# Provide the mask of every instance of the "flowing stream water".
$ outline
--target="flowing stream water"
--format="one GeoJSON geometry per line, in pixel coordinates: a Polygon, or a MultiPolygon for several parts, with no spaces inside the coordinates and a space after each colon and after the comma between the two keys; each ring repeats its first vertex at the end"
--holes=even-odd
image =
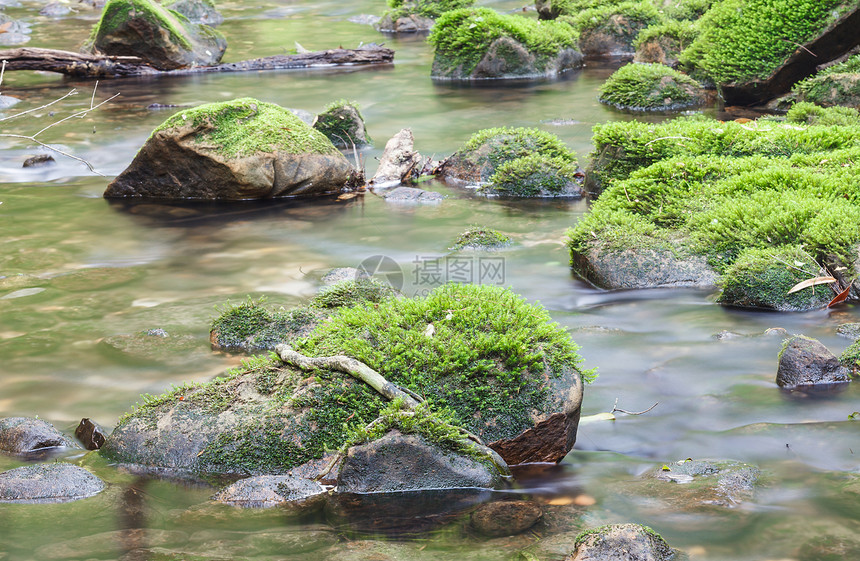
{"type": "MultiPolygon", "coordinates": [[[[361,153],[371,174],[386,139],[405,126],[413,130],[419,152],[440,157],[453,153],[474,131],[493,126],[533,126],[557,134],[586,162],[593,124],[620,119],[663,119],[667,116],[632,116],[599,105],[596,90],[613,68],[594,65],[555,81],[468,86],[430,81],[432,52],[422,37],[389,37],[347,19],[384,11],[383,1],[265,0],[259,3],[219,2],[229,43],[226,62],[281,53],[298,45],[311,50],[381,41],[396,50],[395,64],[382,68],[347,68],[101,81],[94,99],[122,94],[103,108],[53,128],[39,137],[85,159],[108,178],[95,175],[79,162],[60,156],[52,167],[22,169],[23,159],[42,150],[21,140],[0,138],[0,417],[37,415],[70,432],[83,416],[110,427],[146,393],[157,394],[185,381],[206,381],[239,363],[240,357],[211,352],[207,332],[219,306],[265,296],[271,306],[306,303],[329,268],[356,265],[373,256],[390,256],[402,269],[407,293],[419,294],[445,279],[428,279],[427,263],[447,256],[454,237],[472,224],[495,228],[513,237],[514,246],[493,255],[503,267],[501,283],[546,308],[582,348],[587,367],[597,366],[601,377],[585,390],[584,416],[612,410],[614,404],[633,412],[660,403],[646,414],[581,425],[576,446],[561,466],[526,481],[521,492],[540,495],[554,515],[534,532],[512,538],[481,539],[459,524],[408,540],[382,540],[335,532],[321,520],[294,520],[281,513],[207,511],[204,505],[214,490],[200,484],[139,480],[96,462],[93,468],[112,484],[100,497],[62,505],[0,505],[0,559],[114,559],[135,548],[150,548],[149,559],[506,559],[544,535],[559,542],[553,559],[572,549],[572,536],[581,529],[610,521],[648,524],[695,560],[796,560],[799,545],[819,535],[850,536],[860,531],[859,508],[839,489],[860,470],[860,421],[847,420],[860,406],[860,387],[818,397],[781,392],[774,382],[782,336],[762,334],[774,327],[819,338],[837,354],[850,343],[834,334],[837,324],[860,320],[854,307],[797,314],[758,313],[720,308],[711,293],[691,290],[598,291],[571,276],[563,234],[589,208],[586,201],[510,201],[484,198],[430,181],[421,186],[447,195],[439,205],[396,206],[372,194],[349,200],[215,206],[117,205],[101,199],[109,179],[127,166],[150,132],[176,109],[150,110],[149,104],[191,105],[248,96],[316,114],[332,101],[345,97],[360,104],[375,146],[361,153]],[[689,509],[676,502],[638,495],[627,485],[648,470],[684,458],[733,459],[757,465],[763,472],[754,497],[731,508],[689,509]],[[161,328],[170,335],[155,352],[128,335],[161,328]],[[715,338],[723,330],[742,336],[715,338]]],[[[27,135],[90,103],[94,82],[67,80],[52,74],[6,73],[1,92],[24,99],[18,108],[38,107],[75,88],[81,93],[29,116],[2,123],[3,132],[27,135]]],[[[39,5],[28,3],[5,11],[33,22],[32,46],[72,49],[85,39],[99,12],[85,9],[56,21],[36,15],[39,5]]],[[[522,9],[518,1],[483,2],[502,11],[522,9]]],[[[0,455],[0,471],[23,465],[23,460],[0,455]]]]}

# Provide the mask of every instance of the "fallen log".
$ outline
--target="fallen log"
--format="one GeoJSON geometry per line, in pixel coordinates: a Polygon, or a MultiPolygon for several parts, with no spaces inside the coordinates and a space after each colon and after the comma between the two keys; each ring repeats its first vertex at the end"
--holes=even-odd
{"type": "Polygon", "coordinates": [[[280,55],[210,66],[199,66],[167,71],[158,70],[136,56],[110,56],[89,54],[58,50],[26,47],[0,51],[0,61],[5,62],[5,71],[21,70],[50,71],[78,78],[103,78],[161,75],[177,75],[216,72],[241,72],[352,65],[388,64],[393,61],[394,51],[377,45],[369,45],[356,49],[334,49],[288,55],[280,55]]]}

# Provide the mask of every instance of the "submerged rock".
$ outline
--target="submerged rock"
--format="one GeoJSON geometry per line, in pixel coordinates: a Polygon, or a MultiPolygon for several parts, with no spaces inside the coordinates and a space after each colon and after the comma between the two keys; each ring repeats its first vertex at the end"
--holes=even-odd
{"type": "Polygon", "coordinates": [[[222,35],[207,25],[191,23],[187,18],[150,0],[109,0],[105,6],[100,20],[85,47],[105,55],[124,56],[136,56],[162,71],[197,65],[212,65],[218,63],[226,49],[227,43],[222,35]]]}
{"type": "Polygon", "coordinates": [[[539,521],[543,514],[541,507],[536,502],[521,500],[514,500],[510,501],[497,501],[483,504],[471,514],[470,521],[473,528],[483,535],[493,537],[514,535],[524,532],[533,526],[539,521]]]}
{"type": "Polygon", "coordinates": [[[93,496],[104,490],[105,484],[97,477],[83,468],[63,463],[51,463],[26,466],[0,473],[0,503],[59,503],[79,500],[93,496]]]}
{"type": "Polygon", "coordinates": [[[411,187],[407,187],[401,186],[385,193],[383,196],[386,202],[397,203],[438,203],[444,199],[444,196],[439,193],[411,187]]]}
{"type": "Polygon", "coordinates": [[[574,552],[565,558],[565,561],[618,561],[622,559],[626,561],[669,561],[678,558],[678,552],[670,547],[661,536],[649,528],[638,524],[618,524],[603,526],[584,532],[577,537],[574,552]]]}
{"type": "Polygon", "coordinates": [[[782,388],[794,388],[813,385],[842,383],[850,381],[849,370],[841,364],[839,359],[817,340],[802,336],[796,336],[785,342],[779,357],[779,364],[775,382],[782,388]]]}
{"type": "Polygon", "coordinates": [[[23,417],[0,418],[0,451],[16,454],[27,454],[47,450],[53,448],[76,447],[74,443],[51,425],[43,420],[23,417]]]}
{"type": "Polygon", "coordinates": [[[236,506],[255,508],[271,507],[289,504],[292,510],[308,511],[323,505],[325,489],[318,483],[314,481],[289,475],[264,475],[241,479],[215,494],[213,499],[218,502],[236,506]]]}
{"type": "Polygon", "coordinates": [[[624,2],[619,4],[611,3],[586,10],[574,15],[574,23],[580,34],[579,43],[583,56],[591,58],[632,58],[635,52],[633,44],[640,31],[660,21],[661,17],[656,7],[646,2],[624,2]]]}
{"type": "Polygon", "coordinates": [[[539,22],[516,15],[504,15],[486,8],[452,10],[439,18],[427,40],[436,47],[431,75],[435,78],[462,80],[489,79],[513,79],[551,77],[582,66],[582,55],[576,48],[576,34],[568,24],[553,22],[539,22]]]}
{"type": "Polygon", "coordinates": [[[133,198],[199,200],[240,200],[315,196],[339,192],[347,186],[352,168],[349,162],[322,134],[308,126],[286,109],[250,98],[244,98],[225,102],[208,104],[177,113],[158,127],[137,154],[131,164],[107,187],[105,198],[133,198]]]}
{"type": "Polygon", "coordinates": [[[347,493],[369,493],[470,488],[494,489],[500,487],[509,471],[503,460],[489,448],[475,446],[474,456],[448,451],[430,443],[420,435],[405,435],[395,430],[374,441],[349,448],[341,466],[337,481],[337,491],[347,493]]]}

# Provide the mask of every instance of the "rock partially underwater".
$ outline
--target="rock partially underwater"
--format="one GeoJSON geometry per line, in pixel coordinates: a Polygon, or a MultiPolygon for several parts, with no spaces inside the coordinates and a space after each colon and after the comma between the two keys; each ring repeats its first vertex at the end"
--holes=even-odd
{"type": "Polygon", "coordinates": [[[208,104],[176,113],[155,130],[128,167],[107,187],[105,198],[188,200],[221,200],[230,201],[287,197],[309,197],[341,192],[347,185],[353,171],[349,162],[323,134],[311,128],[286,109],[250,98],[244,98],[225,102],[208,104]]]}
{"type": "Polygon", "coordinates": [[[25,455],[43,453],[53,449],[78,447],[75,443],[50,424],[43,420],[23,417],[0,418],[0,452],[4,452],[17,455],[25,455]]]}

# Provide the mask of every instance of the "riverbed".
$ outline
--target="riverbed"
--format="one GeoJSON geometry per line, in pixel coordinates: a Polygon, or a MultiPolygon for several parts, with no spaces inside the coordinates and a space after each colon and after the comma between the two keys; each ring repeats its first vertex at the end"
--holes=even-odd
{"type": "MultiPolygon", "coordinates": [[[[67,80],[52,74],[6,73],[0,91],[24,100],[14,110],[37,108],[75,89],[78,93],[31,115],[2,123],[3,132],[26,135],[118,92],[119,97],[97,110],[52,128],[38,138],[89,162],[101,177],[76,160],[59,156],[51,167],[21,168],[26,157],[46,151],[21,139],[0,138],[0,417],[37,416],[70,433],[83,416],[110,427],[146,393],[157,394],[186,381],[206,381],[238,364],[242,357],[212,352],[208,327],[225,304],[266,297],[267,305],[290,307],[305,303],[316,293],[326,270],[391,259],[406,295],[419,295],[448,280],[501,284],[546,308],[581,347],[586,367],[598,367],[599,379],[585,390],[584,416],[621,409],[649,412],[580,426],[576,447],[560,466],[528,479],[518,492],[546,503],[551,522],[517,538],[479,538],[461,523],[405,539],[370,538],[316,519],[293,519],[273,513],[208,511],[204,506],[213,489],[202,484],[138,479],[96,462],[92,468],[112,484],[103,496],[65,505],[0,505],[0,559],[114,559],[140,547],[186,559],[509,559],[519,549],[603,523],[634,522],[649,525],[694,559],[746,561],[796,559],[798,547],[817,535],[850,536],[860,530],[856,507],[846,509],[839,487],[860,469],[860,422],[848,419],[860,406],[858,384],[835,394],[813,395],[782,392],[773,382],[783,335],[764,333],[771,327],[818,338],[838,355],[851,341],[835,335],[838,324],[860,320],[853,306],[791,315],[734,310],[715,305],[715,294],[692,290],[600,291],[573,277],[569,267],[564,233],[589,209],[587,200],[507,201],[430,181],[420,186],[446,195],[439,205],[395,205],[371,193],[356,198],[221,205],[121,205],[101,198],[108,182],[128,165],[153,128],[182,107],[248,96],[314,114],[341,97],[358,102],[374,144],[359,155],[371,175],[386,140],[405,127],[413,129],[417,151],[440,159],[451,154],[476,130],[502,125],[535,127],[557,134],[586,164],[593,125],[613,120],[669,118],[665,115],[635,116],[599,105],[596,90],[615,67],[595,64],[556,80],[516,84],[485,83],[468,86],[430,80],[431,50],[422,37],[391,37],[349,19],[384,11],[384,1],[265,1],[258,3],[220,2],[228,62],[283,53],[299,47],[314,50],[378,42],[396,50],[394,65],[100,81],[67,80]],[[730,459],[757,465],[763,473],[754,498],[729,508],[692,511],[627,493],[624,485],[650,469],[688,458],[730,459]],[[449,248],[459,233],[474,225],[498,229],[513,238],[512,246],[492,255],[492,270],[477,254],[464,257],[470,269],[448,267],[449,248]],[[133,335],[158,328],[169,335],[154,351],[133,335]]],[[[33,23],[31,46],[74,50],[87,36],[99,13],[89,8],[56,20],[36,15],[41,4],[27,3],[5,12],[33,23]]],[[[482,3],[503,11],[520,10],[523,3],[498,1],[482,3]]],[[[0,472],[25,462],[0,455],[0,472]]]]}

